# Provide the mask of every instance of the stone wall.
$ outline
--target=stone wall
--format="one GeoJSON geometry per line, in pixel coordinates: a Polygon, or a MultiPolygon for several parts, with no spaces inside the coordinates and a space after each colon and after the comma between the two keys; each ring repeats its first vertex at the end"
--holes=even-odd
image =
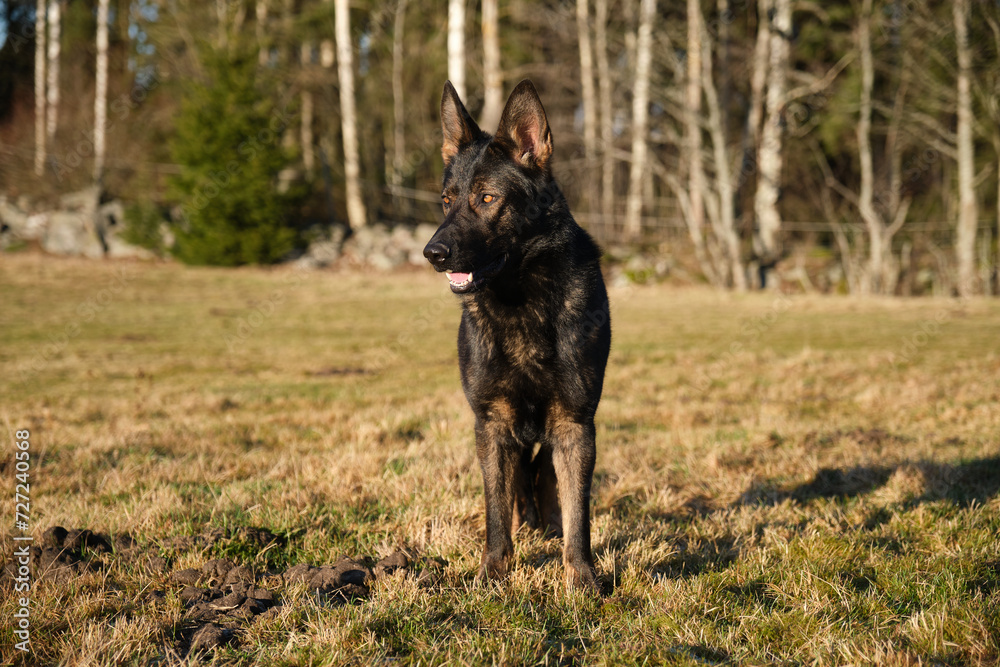
{"type": "Polygon", "coordinates": [[[123,204],[119,199],[100,204],[97,188],[88,189],[62,196],[56,208],[38,210],[29,200],[22,198],[15,202],[0,194],[0,251],[26,244],[34,245],[53,255],[80,256],[92,258],[154,258],[150,251],[127,243],[120,236],[125,224],[123,204]]]}

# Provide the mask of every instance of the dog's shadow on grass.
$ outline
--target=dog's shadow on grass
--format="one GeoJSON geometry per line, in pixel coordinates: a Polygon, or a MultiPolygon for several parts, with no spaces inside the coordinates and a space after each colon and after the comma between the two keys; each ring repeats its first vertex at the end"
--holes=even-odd
{"type": "MultiPolygon", "coordinates": [[[[946,501],[961,507],[985,504],[1000,494],[1000,455],[970,460],[955,464],[927,461],[905,462],[893,465],[863,465],[840,468],[820,468],[810,481],[792,487],[781,487],[779,482],[766,479],[753,483],[731,507],[752,506],[773,506],[789,501],[803,505],[819,499],[846,500],[888,489],[905,509],[929,502],[946,501]]],[[[688,503],[678,512],[654,515],[647,512],[640,518],[627,504],[617,508],[622,514],[622,519],[633,525],[608,537],[595,547],[595,556],[599,559],[606,553],[627,554],[630,543],[644,541],[649,538],[666,539],[674,545],[672,553],[661,560],[642,567],[655,579],[686,579],[706,573],[723,571],[739,559],[747,541],[731,531],[693,537],[683,535],[683,526],[726,508],[696,499],[688,503]]],[[[614,570],[603,572],[605,594],[614,591],[631,560],[626,557],[615,563],[614,570]]],[[[884,521],[883,512],[872,515],[874,524],[884,521]]]]}
{"type": "Polygon", "coordinates": [[[890,485],[894,486],[901,495],[906,497],[904,505],[913,506],[928,502],[944,500],[966,507],[974,503],[983,504],[1000,494],[1000,457],[987,457],[956,464],[925,461],[908,462],[891,466],[865,465],[846,468],[820,468],[811,481],[792,488],[782,488],[769,480],[756,481],[734,505],[776,505],[789,500],[804,504],[816,499],[846,499],[866,495],[890,485]]]}

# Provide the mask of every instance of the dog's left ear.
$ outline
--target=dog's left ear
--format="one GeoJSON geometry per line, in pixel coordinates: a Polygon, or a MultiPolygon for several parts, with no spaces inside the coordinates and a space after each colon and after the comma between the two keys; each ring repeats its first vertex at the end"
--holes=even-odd
{"type": "Polygon", "coordinates": [[[443,135],[442,155],[445,165],[449,164],[462,147],[474,141],[482,132],[466,109],[453,85],[448,80],[444,86],[441,104],[441,115],[443,135]]]}
{"type": "Polygon", "coordinates": [[[542,104],[532,83],[528,80],[523,80],[515,88],[509,96],[498,126],[496,137],[505,142],[511,142],[515,150],[513,157],[523,166],[535,166],[543,170],[547,169],[553,148],[551,133],[542,104]]]}
{"type": "Polygon", "coordinates": [[[441,128],[444,140],[441,144],[441,156],[447,166],[462,147],[473,142],[483,132],[469,114],[450,81],[445,81],[444,92],[441,96],[441,128]]]}

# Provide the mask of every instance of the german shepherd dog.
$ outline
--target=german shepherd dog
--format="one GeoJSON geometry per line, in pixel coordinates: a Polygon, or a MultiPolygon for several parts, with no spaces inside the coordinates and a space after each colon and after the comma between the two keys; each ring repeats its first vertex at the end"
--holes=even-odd
{"type": "Polygon", "coordinates": [[[484,480],[486,511],[486,540],[478,579],[498,579],[506,576],[513,553],[511,534],[522,524],[564,536],[564,563],[567,586],[597,589],[597,579],[591,552],[589,500],[596,454],[594,417],[600,399],[611,337],[608,299],[600,268],[600,249],[575,221],[551,173],[552,139],[546,115],[533,85],[525,79],[511,92],[494,137],[479,129],[449,81],[445,84],[441,106],[444,171],[442,198],[445,219],[423,251],[434,270],[445,273],[464,306],[457,339],[462,387],[475,416],[476,449],[484,480]]]}

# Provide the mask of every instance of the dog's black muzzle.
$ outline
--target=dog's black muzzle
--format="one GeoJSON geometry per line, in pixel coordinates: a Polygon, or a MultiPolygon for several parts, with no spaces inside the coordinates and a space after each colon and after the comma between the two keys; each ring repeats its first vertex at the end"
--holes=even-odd
{"type": "Polygon", "coordinates": [[[443,265],[450,256],[451,250],[449,246],[439,241],[432,240],[424,247],[423,254],[426,258],[436,270],[440,271],[444,270],[443,265]]]}
{"type": "Polygon", "coordinates": [[[437,272],[446,272],[451,289],[454,293],[463,294],[474,292],[483,287],[504,268],[507,258],[505,254],[470,259],[458,251],[450,241],[448,232],[443,225],[424,248],[423,254],[437,272]]]}

